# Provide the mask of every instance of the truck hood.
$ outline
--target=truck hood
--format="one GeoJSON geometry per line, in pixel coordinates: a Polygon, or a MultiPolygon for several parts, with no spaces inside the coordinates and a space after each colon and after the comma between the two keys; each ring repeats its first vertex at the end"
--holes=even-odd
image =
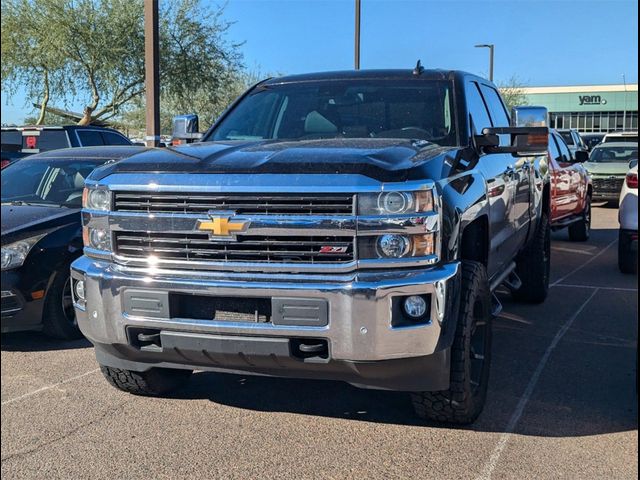
{"type": "Polygon", "coordinates": [[[583,165],[588,172],[592,175],[625,175],[629,169],[628,162],[585,162],[583,165]]]}
{"type": "Polygon", "coordinates": [[[91,179],[98,180],[114,173],[152,172],[157,173],[271,173],[360,174],[383,181],[403,181],[411,178],[411,170],[433,159],[454,151],[460,147],[441,147],[432,143],[407,139],[317,139],[315,140],[287,141],[272,140],[266,141],[241,141],[197,143],[174,148],[149,149],[98,169],[91,175],[91,179]]]}

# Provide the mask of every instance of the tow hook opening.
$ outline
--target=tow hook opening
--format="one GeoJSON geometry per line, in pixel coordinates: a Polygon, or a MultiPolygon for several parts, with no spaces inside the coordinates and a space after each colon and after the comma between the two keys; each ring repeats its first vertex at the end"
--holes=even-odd
{"type": "Polygon", "coordinates": [[[162,351],[161,333],[161,329],[137,328],[133,328],[129,327],[127,330],[129,341],[131,345],[141,350],[150,351],[162,351]]]}
{"type": "Polygon", "coordinates": [[[306,362],[326,362],[329,358],[329,349],[327,340],[321,339],[291,339],[290,342],[291,355],[306,362]]]}

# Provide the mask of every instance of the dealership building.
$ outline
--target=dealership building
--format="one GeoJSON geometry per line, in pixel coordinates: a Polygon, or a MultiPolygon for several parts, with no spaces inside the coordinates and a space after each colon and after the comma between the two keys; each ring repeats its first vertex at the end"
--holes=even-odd
{"type": "Polygon", "coordinates": [[[573,128],[582,133],[592,133],[631,130],[638,130],[638,84],[627,85],[560,86],[556,87],[526,87],[522,89],[527,98],[529,105],[538,105],[546,107],[549,112],[550,126],[554,128],[573,128]]]}

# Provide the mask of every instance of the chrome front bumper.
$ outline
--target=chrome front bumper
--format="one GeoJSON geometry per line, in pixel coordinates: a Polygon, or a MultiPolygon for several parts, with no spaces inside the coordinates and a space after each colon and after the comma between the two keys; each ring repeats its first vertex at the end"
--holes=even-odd
{"type": "MultiPolygon", "coordinates": [[[[104,261],[83,256],[72,264],[72,279],[85,281],[86,303],[83,308],[76,305],[79,326],[85,336],[97,346],[110,346],[110,355],[117,355],[126,360],[132,350],[126,327],[147,328],[201,335],[260,337],[279,339],[311,338],[328,340],[331,362],[373,362],[424,357],[449,349],[455,328],[455,320],[451,318],[459,282],[457,262],[427,269],[362,272],[345,275],[301,275],[166,271],[161,274],[147,270],[126,268],[104,261]],[[329,321],[326,326],[289,326],[258,323],[172,318],[150,318],[126,315],[123,303],[124,291],[134,288],[165,292],[240,298],[245,297],[324,299],[327,303],[329,321]],[[392,301],[395,297],[429,293],[432,299],[429,319],[422,324],[408,327],[392,327],[392,301]]],[[[160,354],[145,358],[152,363],[164,361],[160,354]]]]}

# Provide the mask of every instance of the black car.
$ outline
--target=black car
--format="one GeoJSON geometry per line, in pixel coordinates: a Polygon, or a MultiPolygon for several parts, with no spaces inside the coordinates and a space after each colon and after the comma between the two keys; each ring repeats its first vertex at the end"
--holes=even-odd
{"type": "Polygon", "coordinates": [[[69,158],[70,149],[58,150],[28,157],[3,169],[1,175],[1,332],[40,330],[54,337],[69,339],[78,338],[81,334],[77,327],[71,299],[69,276],[70,263],[82,254],[82,237],[80,212],[85,178],[97,167],[108,161],[135,153],[140,147],[112,147],[108,150],[97,147],[91,148],[72,149],[77,154],[69,158]]]}
{"type": "Polygon", "coordinates": [[[72,147],[83,147],[107,145],[132,145],[131,141],[115,129],[93,126],[65,125],[67,126],[40,126],[2,127],[1,132],[0,167],[4,168],[10,164],[27,156],[48,151],[72,147]]]}

